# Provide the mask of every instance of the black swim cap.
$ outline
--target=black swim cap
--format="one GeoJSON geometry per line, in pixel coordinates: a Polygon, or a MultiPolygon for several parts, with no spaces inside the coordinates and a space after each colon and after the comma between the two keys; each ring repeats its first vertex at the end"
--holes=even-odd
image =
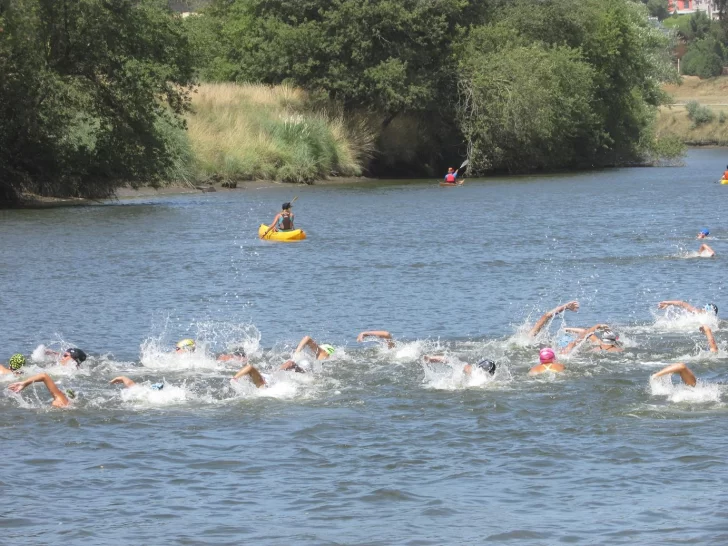
{"type": "Polygon", "coordinates": [[[76,348],[71,348],[66,351],[77,364],[78,366],[87,359],[86,353],[80,349],[76,348]]]}
{"type": "Polygon", "coordinates": [[[232,351],[232,355],[242,357],[246,357],[246,355],[245,351],[243,347],[237,347],[232,351]]]}
{"type": "Polygon", "coordinates": [[[289,202],[285,202],[287,203],[283,203],[282,208],[282,210],[287,210],[291,208],[291,203],[289,202]]]}
{"type": "Polygon", "coordinates": [[[496,370],[496,363],[491,360],[486,359],[477,363],[476,366],[493,375],[496,370]]]}
{"type": "Polygon", "coordinates": [[[705,305],[705,310],[708,311],[712,311],[716,316],[718,313],[718,309],[717,305],[712,303],[709,303],[705,305]]]}

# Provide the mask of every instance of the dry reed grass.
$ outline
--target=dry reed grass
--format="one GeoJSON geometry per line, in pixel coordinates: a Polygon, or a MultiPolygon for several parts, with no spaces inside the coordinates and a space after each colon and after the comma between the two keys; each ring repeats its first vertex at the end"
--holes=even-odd
{"type": "Polygon", "coordinates": [[[198,179],[218,175],[231,179],[273,179],[294,182],[309,182],[332,175],[357,176],[362,174],[362,162],[371,154],[375,135],[365,124],[348,122],[340,115],[329,114],[326,110],[312,111],[307,106],[307,96],[304,91],[287,86],[271,86],[225,83],[201,85],[192,100],[192,113],[188,118],[189,137],[194,155],[198,179]]]}

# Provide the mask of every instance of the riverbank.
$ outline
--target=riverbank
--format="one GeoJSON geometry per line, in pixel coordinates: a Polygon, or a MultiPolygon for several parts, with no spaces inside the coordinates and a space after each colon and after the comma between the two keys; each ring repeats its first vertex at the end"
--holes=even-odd
{"type": "Polygon", "coordinates": [[[657,131],[659,136],[677,136],[686,144],[692,146],[728,146],[728,75],[705,80],[692,76],[682,76],[682,85],[667,85],[663,89],[672,96],[672,104],[661,107],[658,114],[657,125],[657,131]],[[687,106],[691,101],[697,102],[701,108],[703,115],[690,117],[687,106]]]}
{"type": "MultiPolygon", "coordinates": [[[[140,199],[154,197],[203,193],[250,191],[280,186],[293,187],[297,185],[269,180],[248,180],[235,183],[231,188],[228,182],[219,182],[196,186],[180,182],[176,182],[156,188],[149,186],[143,186],[136,188],[125,186],[117,189],[115,196],[108,199],[60,198],[31,195],[25,195],[19,208],[30,209],[41,209],[65,207],[103,205],[114,201],[140,199]]],[[[379,179],[364,177],[335,177],[316,181],[311,185],[324,185],[329,186],[359,183],[375,182],[379,179]]]]}

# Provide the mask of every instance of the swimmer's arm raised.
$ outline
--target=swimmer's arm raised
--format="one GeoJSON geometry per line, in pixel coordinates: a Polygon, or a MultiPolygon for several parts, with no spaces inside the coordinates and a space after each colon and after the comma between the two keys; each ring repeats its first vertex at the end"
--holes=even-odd
{"type": "Polygon", "coordinates": [[[20,392],[32,383],[39,382],[43,382],[54,399],[52,405],[59,407],[63,407],[69,405],[69,401],[65,394],[59,389],[50,377],[45,373],[41,373],[24,380],[24,381],[11,384],[8,388],[14,392],[20,392]]]}
{"type": "Polygon", "coordinates": [[[574,300],[562,305],[561,305],[546,313],[542,316],[529,333],[530,337],[535,337],[552,317],[566,310],[578,311],[579,307],[578,301],[574,300]]]}
{"type": "Polygon", "coordinates": [[[710,352],[718,353],[718,348],[714,337],[711,328],[707,326],[701,326],[700,331],[704,333],[707,339],[709,347],[710,352]]]}
{"type": "Polygon", "coordinates": [[[575,340],[568,344],[565,348],[560,351],[560,354],[568,354],[587,337],[591,337],[597,330],[609,329],[608,325],[604,324],[597,324],[584,330],[579,334],[575,340]]]}
{"type": "Polygon", "coordinates": [[[690,312],[695,313],[702,311],[684,301],[674,300],[665,300],[658,303],[658,309],[665,309],[668,307],[673,306],[680,307],[690,312]]]}
{"type": "Polygon", "coordinates": [[[365,331],[360,333],[357,337],[357,342],[364,342],[366,337],[375,337],[386,340],[389,348],[394,348],[394,341],[390,332],[386,331],[365,331]]]}
{"type": "Polygon", "coordinates": [[[134,386],[136,383],[132,380],[129,378],[125,376],[120,376],[113,378],[110,382],[110,384],[115,384],[122,383],[128,388],[134,386]]]}

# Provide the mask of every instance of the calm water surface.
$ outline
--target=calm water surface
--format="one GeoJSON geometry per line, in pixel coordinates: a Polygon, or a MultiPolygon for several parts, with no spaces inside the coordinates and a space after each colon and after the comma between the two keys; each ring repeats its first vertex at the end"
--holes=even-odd
{"type": "Polygon", "coordinates": [[[709,354],[699,318],[656,310],[660,299],[682,299],[699,306],[714,301],[727,317],[726,280],[728,229],[724,214],[728,188],[715,183],[728,161],[726,150],[692,150],[684,168],[622,169],[591,173],[468,181],[461,188],[439,188],[434,181],[386,181],[367,184],[269,188],[129,200],[103,206],[37,211],[0,211],[0,361],[19,351],[33,357],[26,374],[45,370],[62,386],[81,392],[70,410],[51,409],[45,387],[30,387],[19,395],[6,390],[13,378],[0,376],[0,439],[4,456],[0,484],[5,507],[0,518],[2,544],[484,544],[719,544],[728,541],[724,507],[728,497],[728,340],[724,322],[710,319],[721,351],[709,354]],[[564,360],[566,374],[527,377],[541,346],[558,343],[565,326],[588,326],[604,321],[620,332],[626,352],[599,356],[582,349],[564,360]],[[258,241],[256,229],[296,194],[296,223],[308,232],[308,241],[287,245],[258,241]],[[304,375],[276,371],[305,333],[339,347],[333,358],[304,375]],[[267,390],[228,381],[238,366],[216,363],[213,354],[240,343],[273,381],[267,390]],[[696,389],[648,377],[662,366],[685,361],[701,380],[696,389]],[[74,345],[93,355],[77,372],[42,358],[43,346],[58,350],[74,345]],[[531,341],[522,332],[544,312],[574,298],[582,309],[557,317],[539,338],[531,341]],[[356,344],[356,333],[366,329],[388,329],[400,342],[391,351],[373,342],[356,344]],[[463,364],[488,357],[500,363],[496,376],[462,375],[463,364]],[[697,259],[695,233],[708,226],[716,259],[697,259]],[[199,341],[196,354],[176,358],[169,352],[177,340],[189,337],[199,341]],[[121,373],[140,383],[130,390],[107,383],[121,373]],[[450,364],[424,364],[426,353],[448,354],[450,364]],[[148,387],[157,380],[167,383],[161,392],[148,387]]]}

